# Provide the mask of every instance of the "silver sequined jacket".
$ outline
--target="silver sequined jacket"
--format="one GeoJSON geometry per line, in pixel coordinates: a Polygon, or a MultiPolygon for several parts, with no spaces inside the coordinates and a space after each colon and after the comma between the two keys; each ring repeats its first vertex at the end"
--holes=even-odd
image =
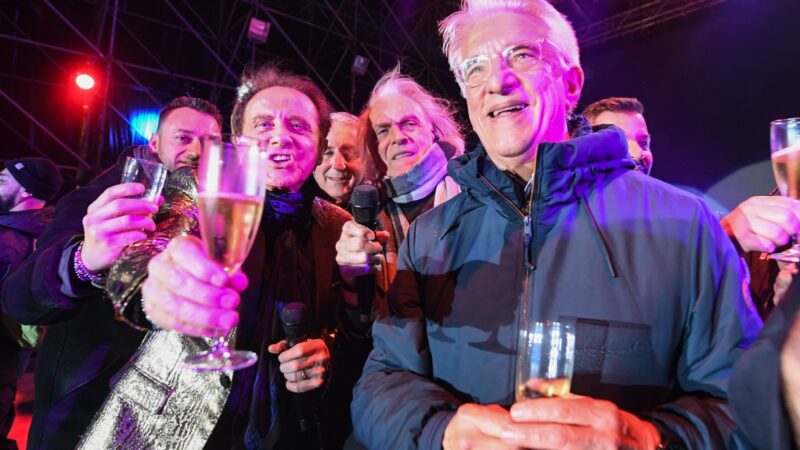
{"type": "MultiPolygon", "coordinates": [[[[208,350],[210,340],[188,336],[168,330],[153,330],[148,332],[143,342],[128,364],[112,381],[112,390],[79,443],[77,449],[201,449],[209,438],[223,410],[230,391],[232,372],[197,372],[181,367],[182,360],[188,355],[208,350]]],[[[110,272],[107,288],[110,292],[119,319],[138,327],[148,326],[139,305],[140,297],[138,289],[146,274],[147,261],[165,247],[164,236],[183,234],[177,230],[192,222],[176,218],[170,230],[157,229],[153,237],[139,243],[139,248],[125,253],[121,259],[129,263],[118,262],[110,272]]],[[[329,229],[340,226],[351,217],[343,210],[318,198],[312,203],[312,214],[316,221],[329,229]]],[[[317,267],[317,286],[331,286],[330,271],[317,267]]],[[[338,233],[324,238],[323,247],[333,252],[338,233]]],[[[336,254],[317,254],[317,262],[330,259],[331,269],[336,254]]],[[[188,190],[187,195],[196,198],[196,191],[188,190]]],[[[190,217],[185,210],[181,215],[190,217]]]]}

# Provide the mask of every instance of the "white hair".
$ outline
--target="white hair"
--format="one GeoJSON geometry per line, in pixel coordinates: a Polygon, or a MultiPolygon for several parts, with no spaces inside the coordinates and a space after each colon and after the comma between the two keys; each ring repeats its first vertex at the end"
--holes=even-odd
{"type": "Polygon", "coordinates": [[[334,112],[330,114],[331,124],[347,124],[358,127],[359,118],[356,116],[347,112],[334,112]]]}
{"type": "MultiPolygon", "coordinates": [[[[561,51],[569,66],[580,66],[580,58],[578,42],[570,21],[546,0],[463,0],[461,9],[447,17],[439,23],[439,31],[443,39],[443,50],[448,60],[451,69],[456,75],[458,67],[465,57],[463,53],[464,46],[471,23],[476,19],[500,12],[510,12],[528,16],[542,22],[548,30],[547,38],[561,51]]],[[[465,86],[461,86],[463,95],[465,86]]],[[[461,80],[457,78],[460,85],[461,80]]]]}
{"type": "Polygon", "coordinates": [[[448,154],[448,158],[462,154],[464,150],[464,142],[461,128],[455,118],[455,112],[448,100],[436,97],[410,77],[402,74],[399,65],[383,75],[378,81],[373,89],[365,109],[370,110],[378,99],[385,96],[395,94],[409,98],[418,104],[433,126],[433,133],[438,140],[450,144],[453,148],[453,154],[448,154]]]}

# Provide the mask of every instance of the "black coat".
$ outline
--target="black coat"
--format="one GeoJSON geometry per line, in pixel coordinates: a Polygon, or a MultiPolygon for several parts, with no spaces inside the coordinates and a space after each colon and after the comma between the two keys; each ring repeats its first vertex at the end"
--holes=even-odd
{"type": "MultiPolygon", "coordinates": [[[[9,212],[0,214],[0,288],[1,290],[6,276],[28,255],[33,251],[37,239],[53,215],[53,207],[46,207],[41,209],[9,212]]],[[[10,333],[0,332],[0,383],[4,384],[15,382],[23,372],[28,361],[31,351],[18,345],[14,336],[10,333]]]]}
{"type": "Polygon", "coordinates": [[[780,355],[790,330],[800,311],[800,287],[796,276],[791,286],[780,303],[772,311],[757,341],[736,361],[731,378],[729,392],[731,408],[739,429],[738,436],[747,442],[740,447],[768,450],[788,450],[797,448],[792,437],[791,421],[784,402],[780,355]]]}
{"type": "Polygon", "coordinates": [[[53,220],[40,237],[36,251],[8,276],[2,294],[2,309],[12,318],[22,323],[47,326],[47,333],[39,352],[35,378],[35,409],[28,440],[28,449],[72,449],[109,391],[109,380],[131,356],[141,341],[143,334],[114,319],[114,312],[110,304],[99,289],[83,284],[80,298],[67,296],[61,291],[63,284],[58,274],[62,259],[72,260],[71,253],[63,250],[77,239],[81,239],[83,231],[82,220],[89,205],[107,188],[119,182],[121,172],[119,166],[114,166],[101,174],[87,185],[68,194],[57,205],[53,220]]]}

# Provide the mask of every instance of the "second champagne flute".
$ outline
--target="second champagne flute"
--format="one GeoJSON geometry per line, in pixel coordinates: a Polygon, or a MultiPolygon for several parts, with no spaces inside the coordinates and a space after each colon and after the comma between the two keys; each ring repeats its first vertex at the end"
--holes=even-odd
{"type": "MultiPolygon", "coordinates": [[[[795,199],[800,201],[800,118],[779,119],[771,122],[770,132],[771,158],[773,170],[778,187],[782,195],[795,199]]],[[[793,235],[790,248],[780,253],[775,253],[769,256],[775,260],[800,263],[800,246],[797,241],[797,237],[793,235]]]]}
{"type": "MultiPolygon", "coordinates": [[[[198,200],[201,237],[209,257],[223,266],[228,274],[238,270],[246,258],[253,244],[261,218],[265,193],[266,156],[257,140],[245,136],[225,135],[221,137],[205,137],[198,169],[198,200]]],[[[257,361],[257,355],[250,351],[234,350],[229,347],[227,337],[221,337],[214,340],[209,351],[189,356],[183,361],[186,367],[199,371],[237,370],[251,366],[257,361]]]]}
{"type": "Polygon", "coordinates": [[[571,326],[564,323],[552,321],[536,321],[529,327],[521,328],[520,345],[517,356],[516,386],[515,399],[519,401],[543,397],[563,397],[569,394],[571,383],[574,360],[575,335],[571,326]]]}

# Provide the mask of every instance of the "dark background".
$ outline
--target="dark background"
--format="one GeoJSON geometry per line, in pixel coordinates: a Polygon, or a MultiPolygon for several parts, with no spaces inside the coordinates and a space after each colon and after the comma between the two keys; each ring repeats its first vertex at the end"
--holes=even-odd
{"type": "MultiPolygon", "coordinates": [[[[139,108],[156,109],[174,96],[188,94],[211,99],[228,115],[233,102],[238,74],[248,65],[278,60],[322,85],[337,108],[357,113],[378,77],[400,60],[404,70],[437,94],[452,99],[466,121],[464,106],[440,49],[435,23],[457,8],[457,0],[315,0],[269,1],[223,0],[203,2],[188,0],[0,0],[0,88],[6,97],[0,98],[0,160],[44,152],[58,163],[72,186],[111,163],[123,146],[142,141],[128,126],[133,111],[139,108]],[[251,15],[272,23],[268,41],[260,46],[249,42],[244,31],[251,15]],[[99,83],[89,96],[77,92],[72,81],[79,68],[95,71],[99,83]],[[38,128],[25,113],[37,120],[92,167],[82,167],[76,158],[38,128]],[[366,56],[370,63],[364,76],[352,75],[350,65],[355,54],[366,56]],[[82,104],[88,104],[86,138],[81,149],[82,104]],[[113,24],[115,28],[112,58],[108,58],[113,24]]],[[[587,79],[579,109],[605,96],[637,96],[645,105],[655,158],[653,176],[709,197],[714,210],[728,209],[750,195],[768,192],[774,185],[768,163],[769,120],[800,115],[800,0],[709,0],[704,8],[689,8],[699,0],[553,0],[557,7],[569,16],[582,40],[582,60],[587,79]],[[656,12],[672,8],[683,12],[668,20],[656,21],[656,12]],[[646,24],[622,36],[613,31],[632,23],[646,24]],[[653,24],[633,13],[653,10],[653,24]],[[598,30],[613,35],[598,39],[598,30]]]]}
{"type": "Polygon", "coordinates": [[[702,192],[710,191],[714,198],[729,208],[750,195],[765,194],[775,186],[769,164],[769,121],[779,118],[800,116],[800,0],[761,0],[757,1],[728,1],[664,27],[657,32],[632,39],[621,39],[591,48],[583,53],[583,66],[586,72],[586,81],[580,107],[606,96],[636,96],[646,105],[645,115],[653,138],[654,166],[652,175],[673,184],[693,187],[702,192]]]}

